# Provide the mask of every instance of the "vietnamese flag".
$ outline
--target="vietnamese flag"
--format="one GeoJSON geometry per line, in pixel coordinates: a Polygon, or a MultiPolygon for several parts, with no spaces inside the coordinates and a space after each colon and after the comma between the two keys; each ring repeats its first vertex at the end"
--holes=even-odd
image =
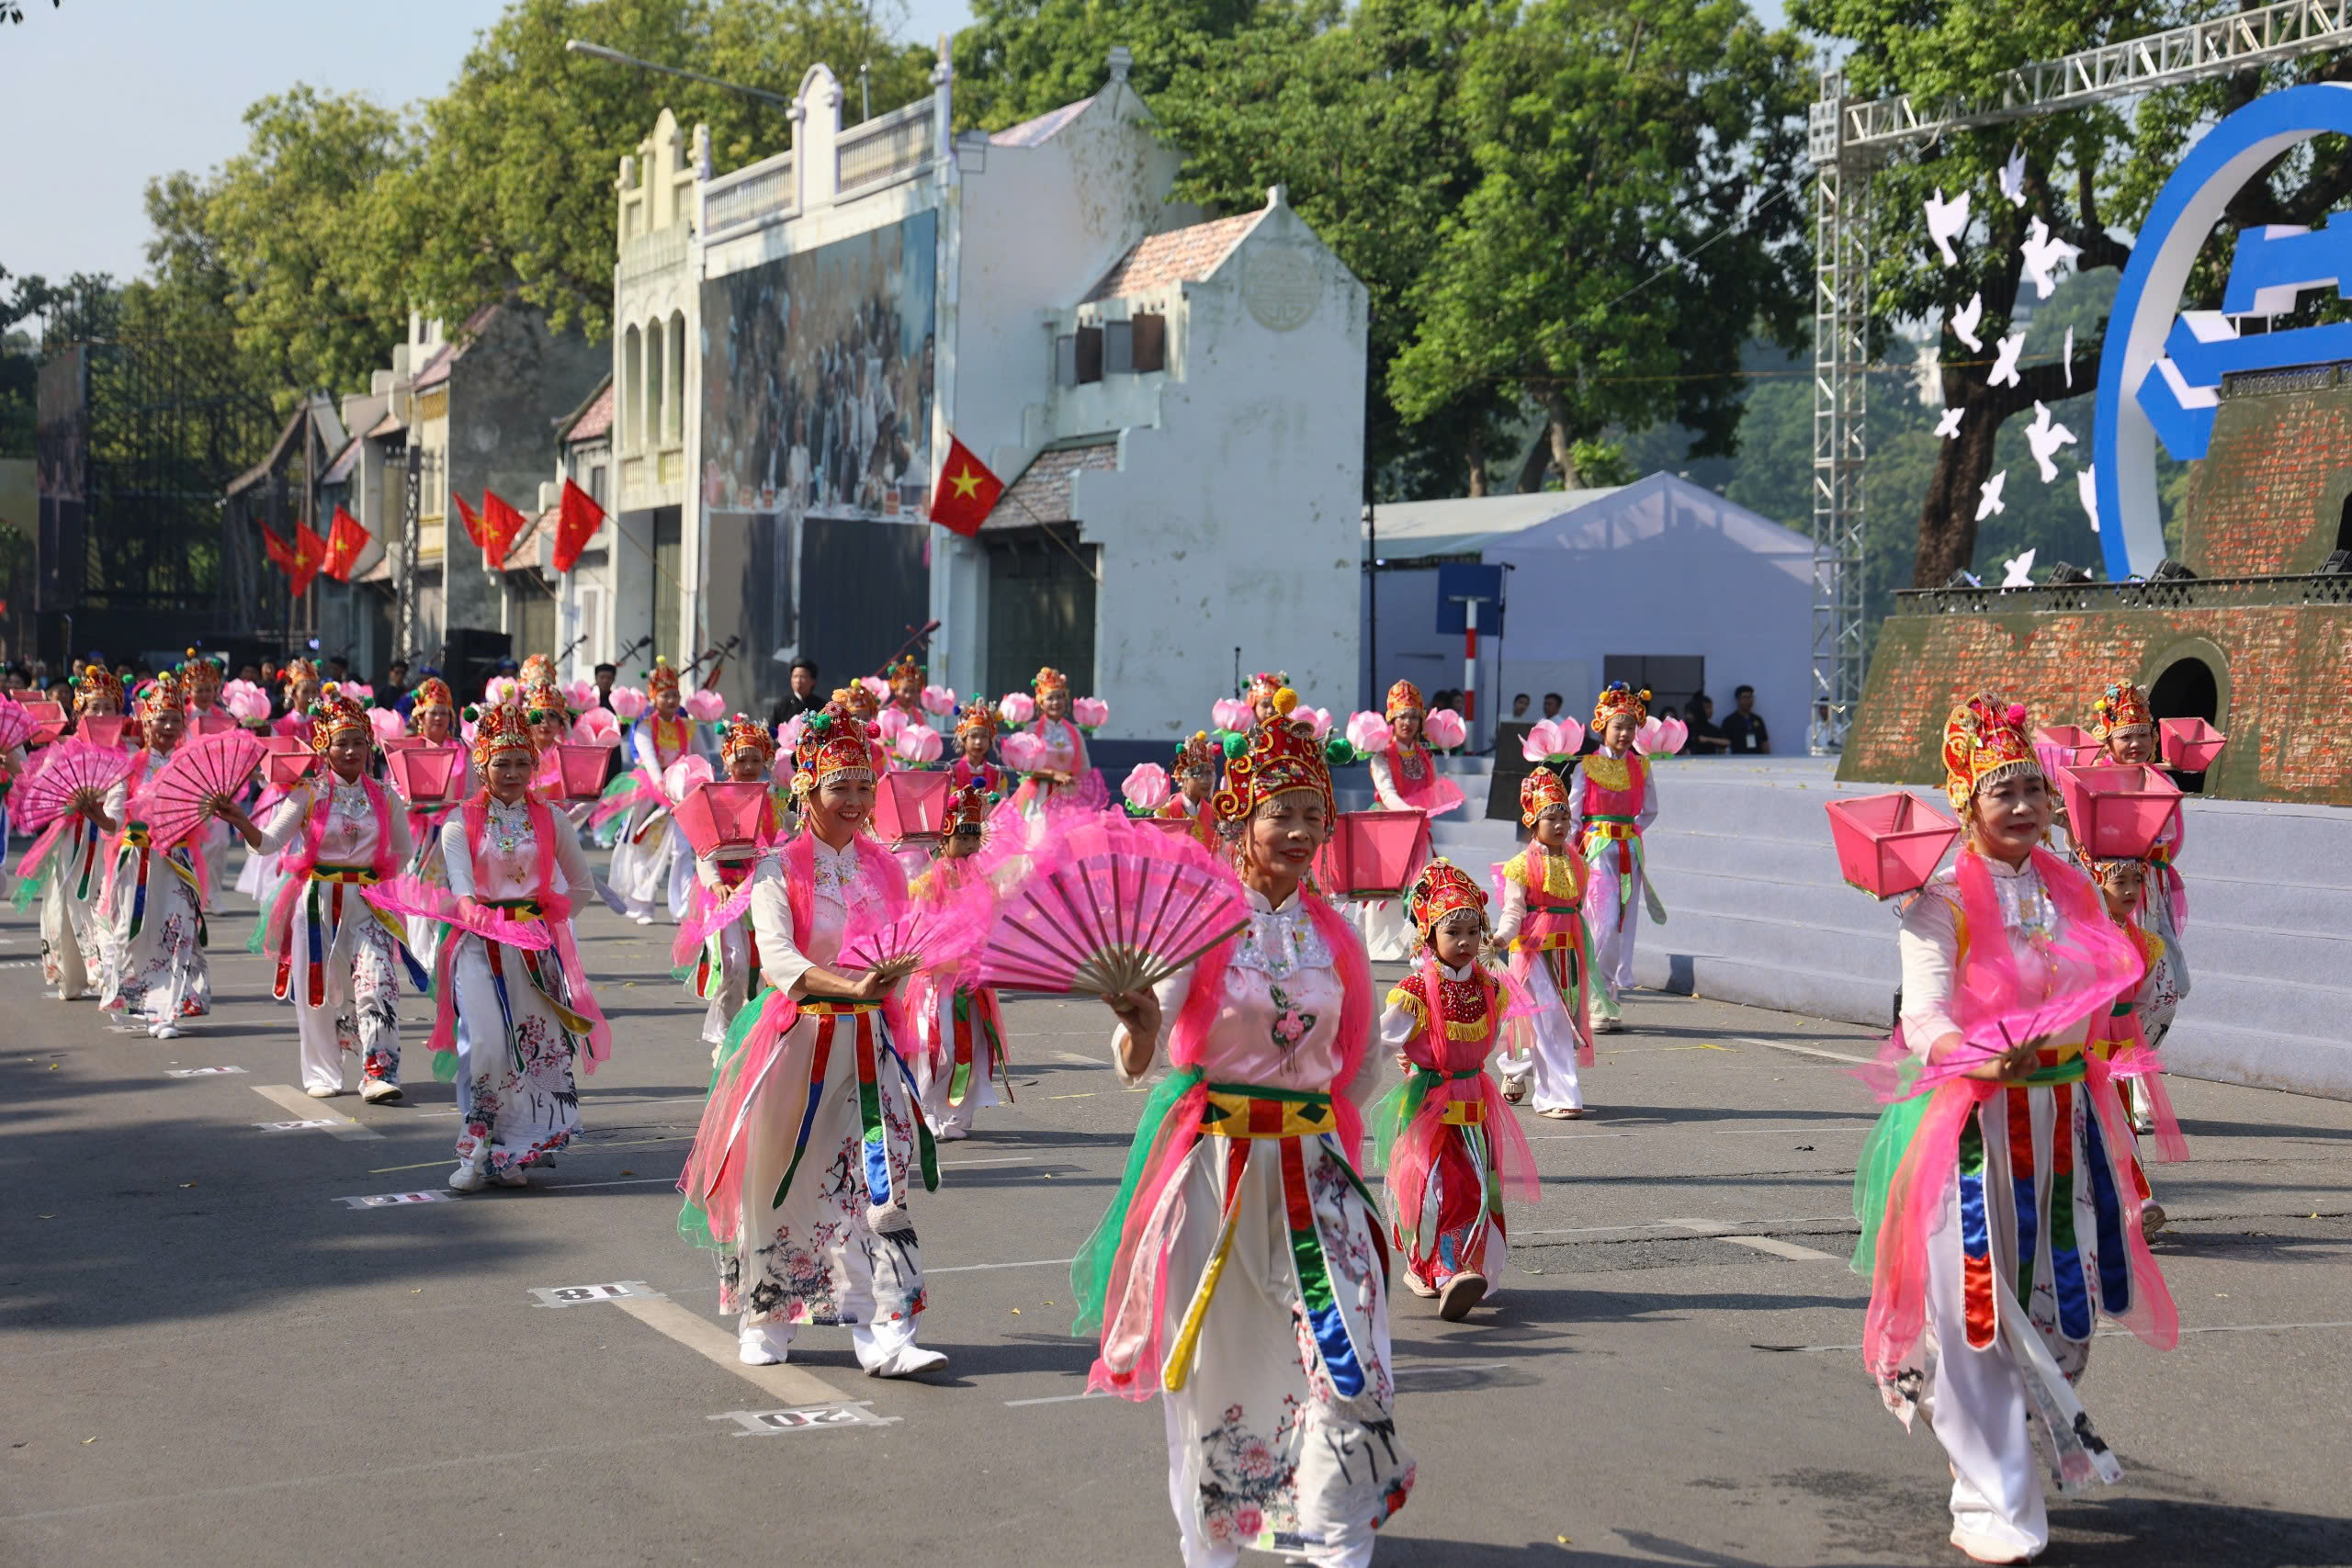
{"type": "Polygon", "coordinates": [[[558,574],[570,573],[581,554],[605,520],[605,512],[568,477],[562,486],[558,529],[552,557],[552,566],[558,574]]]}
{"type": "Polygon", "coordinates": [[[296,571],[296,559],[292,549],[285,539],[265,523],[259,525],[263,536],[266,558],[269,564],[290,576],[296,571]]]}
{"type": "Polygon", "coordinates": [[[371,539],[368,530],[339,505],[334,510],[331,529],[327,538],[322,570],[333,581],[348,583],[353,567],[371,539]]]}
{"type": "Polygon", "coordinates": [[[481,530],[486,565],[492,570],[505,570],[507,551],[526,526],[526,519],[509,502],[486,489],[483,500],[481,530]]]}
{"type": "Polygon", "coordinates": [[[297,598],[306,593],[327,558],[329,543],[304,520],[297,523],[293,544],[295,558],[291,573],[293,593],[297,598]]]}
{"type": "Polygon", "coordinates": [[[952,434],[930,507],[929,520],[965,536],[975,536],[1004,491],[1004,482],[952,434]]]}
{"type": "Polygon", "coordinates": [[[483,546],[483,538],[481,525],[475,513],[460,495],[452,491],[451,500],[458,513],[465,532],[469,541],[479,547],[483,546]]]}

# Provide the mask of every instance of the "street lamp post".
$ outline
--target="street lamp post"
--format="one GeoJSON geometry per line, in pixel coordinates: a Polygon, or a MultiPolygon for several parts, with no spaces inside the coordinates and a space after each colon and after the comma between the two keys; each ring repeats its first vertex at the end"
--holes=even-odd
{"type": "Polygon", "coordinates": [[[696,72],[641,59],[594,42],[575,39],[568,40],[565,47],[567,51],[635,68],[683,77],[757,99],[789,109],[793,101],[785,96],[729,82],[696,72]]]}

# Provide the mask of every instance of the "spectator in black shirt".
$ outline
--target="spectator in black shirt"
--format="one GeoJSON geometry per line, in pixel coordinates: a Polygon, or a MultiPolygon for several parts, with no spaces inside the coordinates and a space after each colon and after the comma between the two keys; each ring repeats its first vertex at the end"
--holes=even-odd
{"type": "Polygon", "coordinates": [[[1713,700],[1702,692],[1694,694],[1686,705],[1685,713],[1689,734],[1684,750],[1690,755],[1722,755],[1729,750],[1729,743],[1712,720],[1713,700]]]}
{"type": "Polygon", "coordinates": [[[1555,720],[1560,716],[1564,705],[1564,700],[1560,693],[1549,692],[1543,696],[1542,716],[1546,719],[1555,720]]]}
{"type": "Polygon", "coordinates": [[[401,711],[401,700],[408,695],[411,686],[408,663],[403,660],[394,659],[389,664],[384,681],[377,688],[373,705],[379,709],[401,711]]]}
{"type": "Polygon", "coordinates": [[[1766,722],[1754,712],[1754,687],[1743,683],[1735,692],[1736,710],[1722,722],[1720,730],[1733,754],[1769,754],[1770,750],[1766,722]]]}
{"type": "Polygon", "coordinates": [[[608,661],[596,664],[592,672],[596,693],[596,705],[609,711],[611,707],[611,693],[617,678],[617,665],[608,661]]]}
{"type": "Polygon", "coordinates": [[[790,671],[790,689],[773,707],[770,717],[770,728],[772,732],[797,716],[823,707],[827,698],[817,692],[819,667],[813,660],[803,657],[793,660],[790,671]]]}

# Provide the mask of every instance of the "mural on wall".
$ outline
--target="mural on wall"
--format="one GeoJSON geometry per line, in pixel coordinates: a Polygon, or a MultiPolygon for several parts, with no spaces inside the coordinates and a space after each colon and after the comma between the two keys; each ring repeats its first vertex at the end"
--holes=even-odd
{"type": "Polygon", "coordinates": [[[936,213],[927,210],[874,231],[703,284],[703,502],[709,511],[780,515],[795,526],[807,515],[920,523],[929,479],[936,283],[936,213]]]}

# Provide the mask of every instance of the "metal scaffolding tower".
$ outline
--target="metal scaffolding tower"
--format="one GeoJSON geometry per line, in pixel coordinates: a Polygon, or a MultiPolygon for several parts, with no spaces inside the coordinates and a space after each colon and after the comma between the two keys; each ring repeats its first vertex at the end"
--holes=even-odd
{"type": "Polygon", "coordinates": [[[2352,45],[2352,0],[2284,0],[2272,5],[1996,73],[1982,89],[1926,104],[1905,94],[1871,101],[1849,101],[1842,72],[1826,72],[1809,118],[1809,154],[1816,174],[1813,530],[1815,567],[1812,652],[1815,691],[1808,747],[1816,754],[1840,750],[1863,683],[1863,544],[1866,515],[1867,398],[1871,289],[1870,188],[1873,164],[1901,147],[1931,141],[1943,132],[2059,112],[2352,45]]]}

